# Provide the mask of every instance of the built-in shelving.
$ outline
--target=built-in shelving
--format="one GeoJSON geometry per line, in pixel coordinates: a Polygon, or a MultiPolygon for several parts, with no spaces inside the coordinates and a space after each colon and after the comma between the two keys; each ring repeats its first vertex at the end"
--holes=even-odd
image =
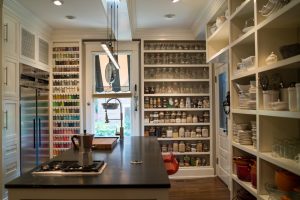
{"type": "Polygon", "coordinates": [[[142,55],[143,53],[143,69],[141,74],[144,91],[142,98],[142,105],[143,109],[142,116],[145,119],[143,125],[144,135],[156,135],[162,149],[163,155],[172,153],[177,159],[180,165],[179,171],[169,178],[191,178],[207,176],[212,176],[214,172],[212,165],[212,138],[210,135],[212,130],[211,123],[211,71],[210,67],[206,62],[206,57],[205,42],[201,41],[144,41],[142,55]],[[165,137],[166,129],[176,134],[176,131],[184,131],[185,137],[181,136],[165,137]],[[177,150],[173,151],[173,145],[176,149],[176,143],[184,143],[186,149],[185,153],[177,150]],[[191,133],[196,134],[195,129],[202,131],[202,127],[204,131],[208,131],[208,135],[201,137],[201,133],[197,132],[197,137],[191,137],[191,133]],[[191,116],[197,116],[197,123],[185,123],[190,121],[186,120],[191,116]],[[195,147],[198,142],[199,144],[197,151],[195,149],[191,150],[191,146],[195,147]],[[191,160],[197,159],[197,167],[191,160]],[[175,114],[178,121],[170,121],[175,119],[175,114]],[[175,103],[176,102],[181,102],[180,106],[175,103]],[[206,121],[202,118],[206,116],[206,121]],[[183,124],[181,118],[185,120],[183,124]]]}

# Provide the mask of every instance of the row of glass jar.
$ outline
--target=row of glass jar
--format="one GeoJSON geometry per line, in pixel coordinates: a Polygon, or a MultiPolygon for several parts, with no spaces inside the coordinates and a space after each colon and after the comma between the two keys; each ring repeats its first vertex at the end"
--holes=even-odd
{"type": "Polygon", "coordinates": [[[210,106],[209,97],[187,97],[177,98],[175,97],[173,101],[173,97],[149,97],[145,97],[144,104],[144,108],[148,109],[149,108],[209,108],[210,106]]]}
{"type": "Polygon", "coordinates": [[[144,60],[144,64],[205,64],[206,62],[206,54],[204,53],[145,53],[144,60]]]}
{"type": "Polygon", "coordinates": [[[170,68],[165,67],[161,68],[157,67],[159,68],[145,68],[144,75],[145,79],[208,79],[209,77],[209,70],[207,67],[195,68],[185,68],[179,67],[181,68],[175,67],[177,68],[168,67],[170,68]]]}
{"type": "Polygon", "coordinates": [[[190,156],[186,155],[184,156],[176,156],[176,158],[178,162],[180,167],[198,166],[208,166],[210,165],[209,161],[209,157],[207,156],[200,156],[194,157],[196,156],[190,156]]]}
{"type": "Polygon", "coordinates": [[[198,43],[192,42],[179,42],[181,43],[175,42],[145,42],[144,46],[144,50],[205,50],[205,42],[196,42],[198,43]]]}
{"type": "Polygon", "coordinates": [[[191,83],[174,82],[170,83],[163,82],[161,83],[157,83],[155,86],[150,84],[145,84],[144,93],[145,94],[161,94],[180,93],[184,94],[193,93],[197,94],[198,93],[209,93],[209,83],[207,82],[195,83],[191,84],[191,83]]]}
{"type": "Polygon", "coordinates": [[[153,112],[149,113],[147,112],[145,113],[144,122],[146,124],[151,124],[170,123],[209,123],[210,119],[210,116],[209,111],[196,112],[198,113],[192,115],[191,113],[187,114],[186,112],[176,111],[178,112],[172,111],[174,112],[165,112],[161,111],[159,112],[153,112]]]}
{"type": "Polygon", "coordinates": [[[145,130],[145,135],[149,136],[155,136],[163,138],[208,138],[209,136],[209,126],[204,126],[192,127],[185,127],[183,126],[179,128],[175,127],[157,127],[151,126],[153,127],[146,127],[145,130]]]}
{"type": "Polygon", "coordinates": [[[79,88],[78,86],[72,87],[65,87],[53,86],[52,91],[54,93],[72,93],[79,92],[79,88]]]}
{"type": "Polygon", "coordinates": [[[165,143],[161,144],[161,151],[164,152],[177,152],[181,153],[190,152],[209,152],[209,142],[207,141],[198,141],[186,142],[182,141],[178,142],[179,141],[172,141],[174,142],[165,143]]]}

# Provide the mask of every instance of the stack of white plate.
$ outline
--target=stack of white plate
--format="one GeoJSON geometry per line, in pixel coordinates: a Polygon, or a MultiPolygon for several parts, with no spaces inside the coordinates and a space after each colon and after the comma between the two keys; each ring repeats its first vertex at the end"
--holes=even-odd
{"type": "Polygon", "coordinates": [[[248,128],[248,124],[244,123],[233,123],[233,141],[239,143],[239,138],[238,131],[243,130],[247,130],[248,128]]]}
{"type": "Polygon", "coordinates": [[[252,138],[252,131],[250,130],[239,130],[238,133],[238,140],[241,145],[253,145],[252,138]]]}
{"type": "Polygon", "coordinates": [[[248,103],[250,99],[249,97],[249,93],[243,93],[239,94],[239,105],[240,109],[249,109],[249,105],[248,103]]]}
{"type": "Polygon", "coordinates": [[[257,146],[257,133],[256,129],[257,131],[256,125],[256,121],[251,121],[251,126],[252,136],[253,146],[256,150],[257,146]]]}

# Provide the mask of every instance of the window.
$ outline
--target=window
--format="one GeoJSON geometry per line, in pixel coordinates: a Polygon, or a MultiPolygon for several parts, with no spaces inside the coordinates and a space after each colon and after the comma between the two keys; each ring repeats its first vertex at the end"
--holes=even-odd
{"type": "MultiPolygon", "coordinates": [[[[120,66],[120,69],[113,72],[113,78],[111,78],[111,75],[107,66],[109,62],[109,57],[105,54],[98,54],[94,55],[94,71],[95,69],[94,79],[93,120],[93,131],[96,137],[103,137],[115,136],[116,131],[119,132],[121,123],[120,118],[120,104],[117,109],[111,109],[107,110],[108,120],[109,118],[109,123],[106,123],[105,118],[105,110],[101,104],[106,103],[109,98],[118,98],[122,105],[124,136],[130,136],[131,130],[131,114],[130,71],[130,55],[125,53],[118,55],[118,56],[118,62],[120,66]],[[115,80],[110,85],[109,81],[113,79],[115,80]],[[128,98],[124,98],[125,95],[128,98]]],[[[115,100],[111,100],[110,103],[120,103],[115,100]]]]}

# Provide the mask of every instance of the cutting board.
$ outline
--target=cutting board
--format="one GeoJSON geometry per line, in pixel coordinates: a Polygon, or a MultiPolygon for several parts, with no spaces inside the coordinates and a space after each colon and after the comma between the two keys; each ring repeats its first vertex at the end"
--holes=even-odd
{"type": "Polygon", "coordinates": [[[102,137],[104,138],[94,138],[93,141],[93,149],[98,150],[112,150],[117,143],[118,137],[106,137],[108,138],[102,137]]]}

